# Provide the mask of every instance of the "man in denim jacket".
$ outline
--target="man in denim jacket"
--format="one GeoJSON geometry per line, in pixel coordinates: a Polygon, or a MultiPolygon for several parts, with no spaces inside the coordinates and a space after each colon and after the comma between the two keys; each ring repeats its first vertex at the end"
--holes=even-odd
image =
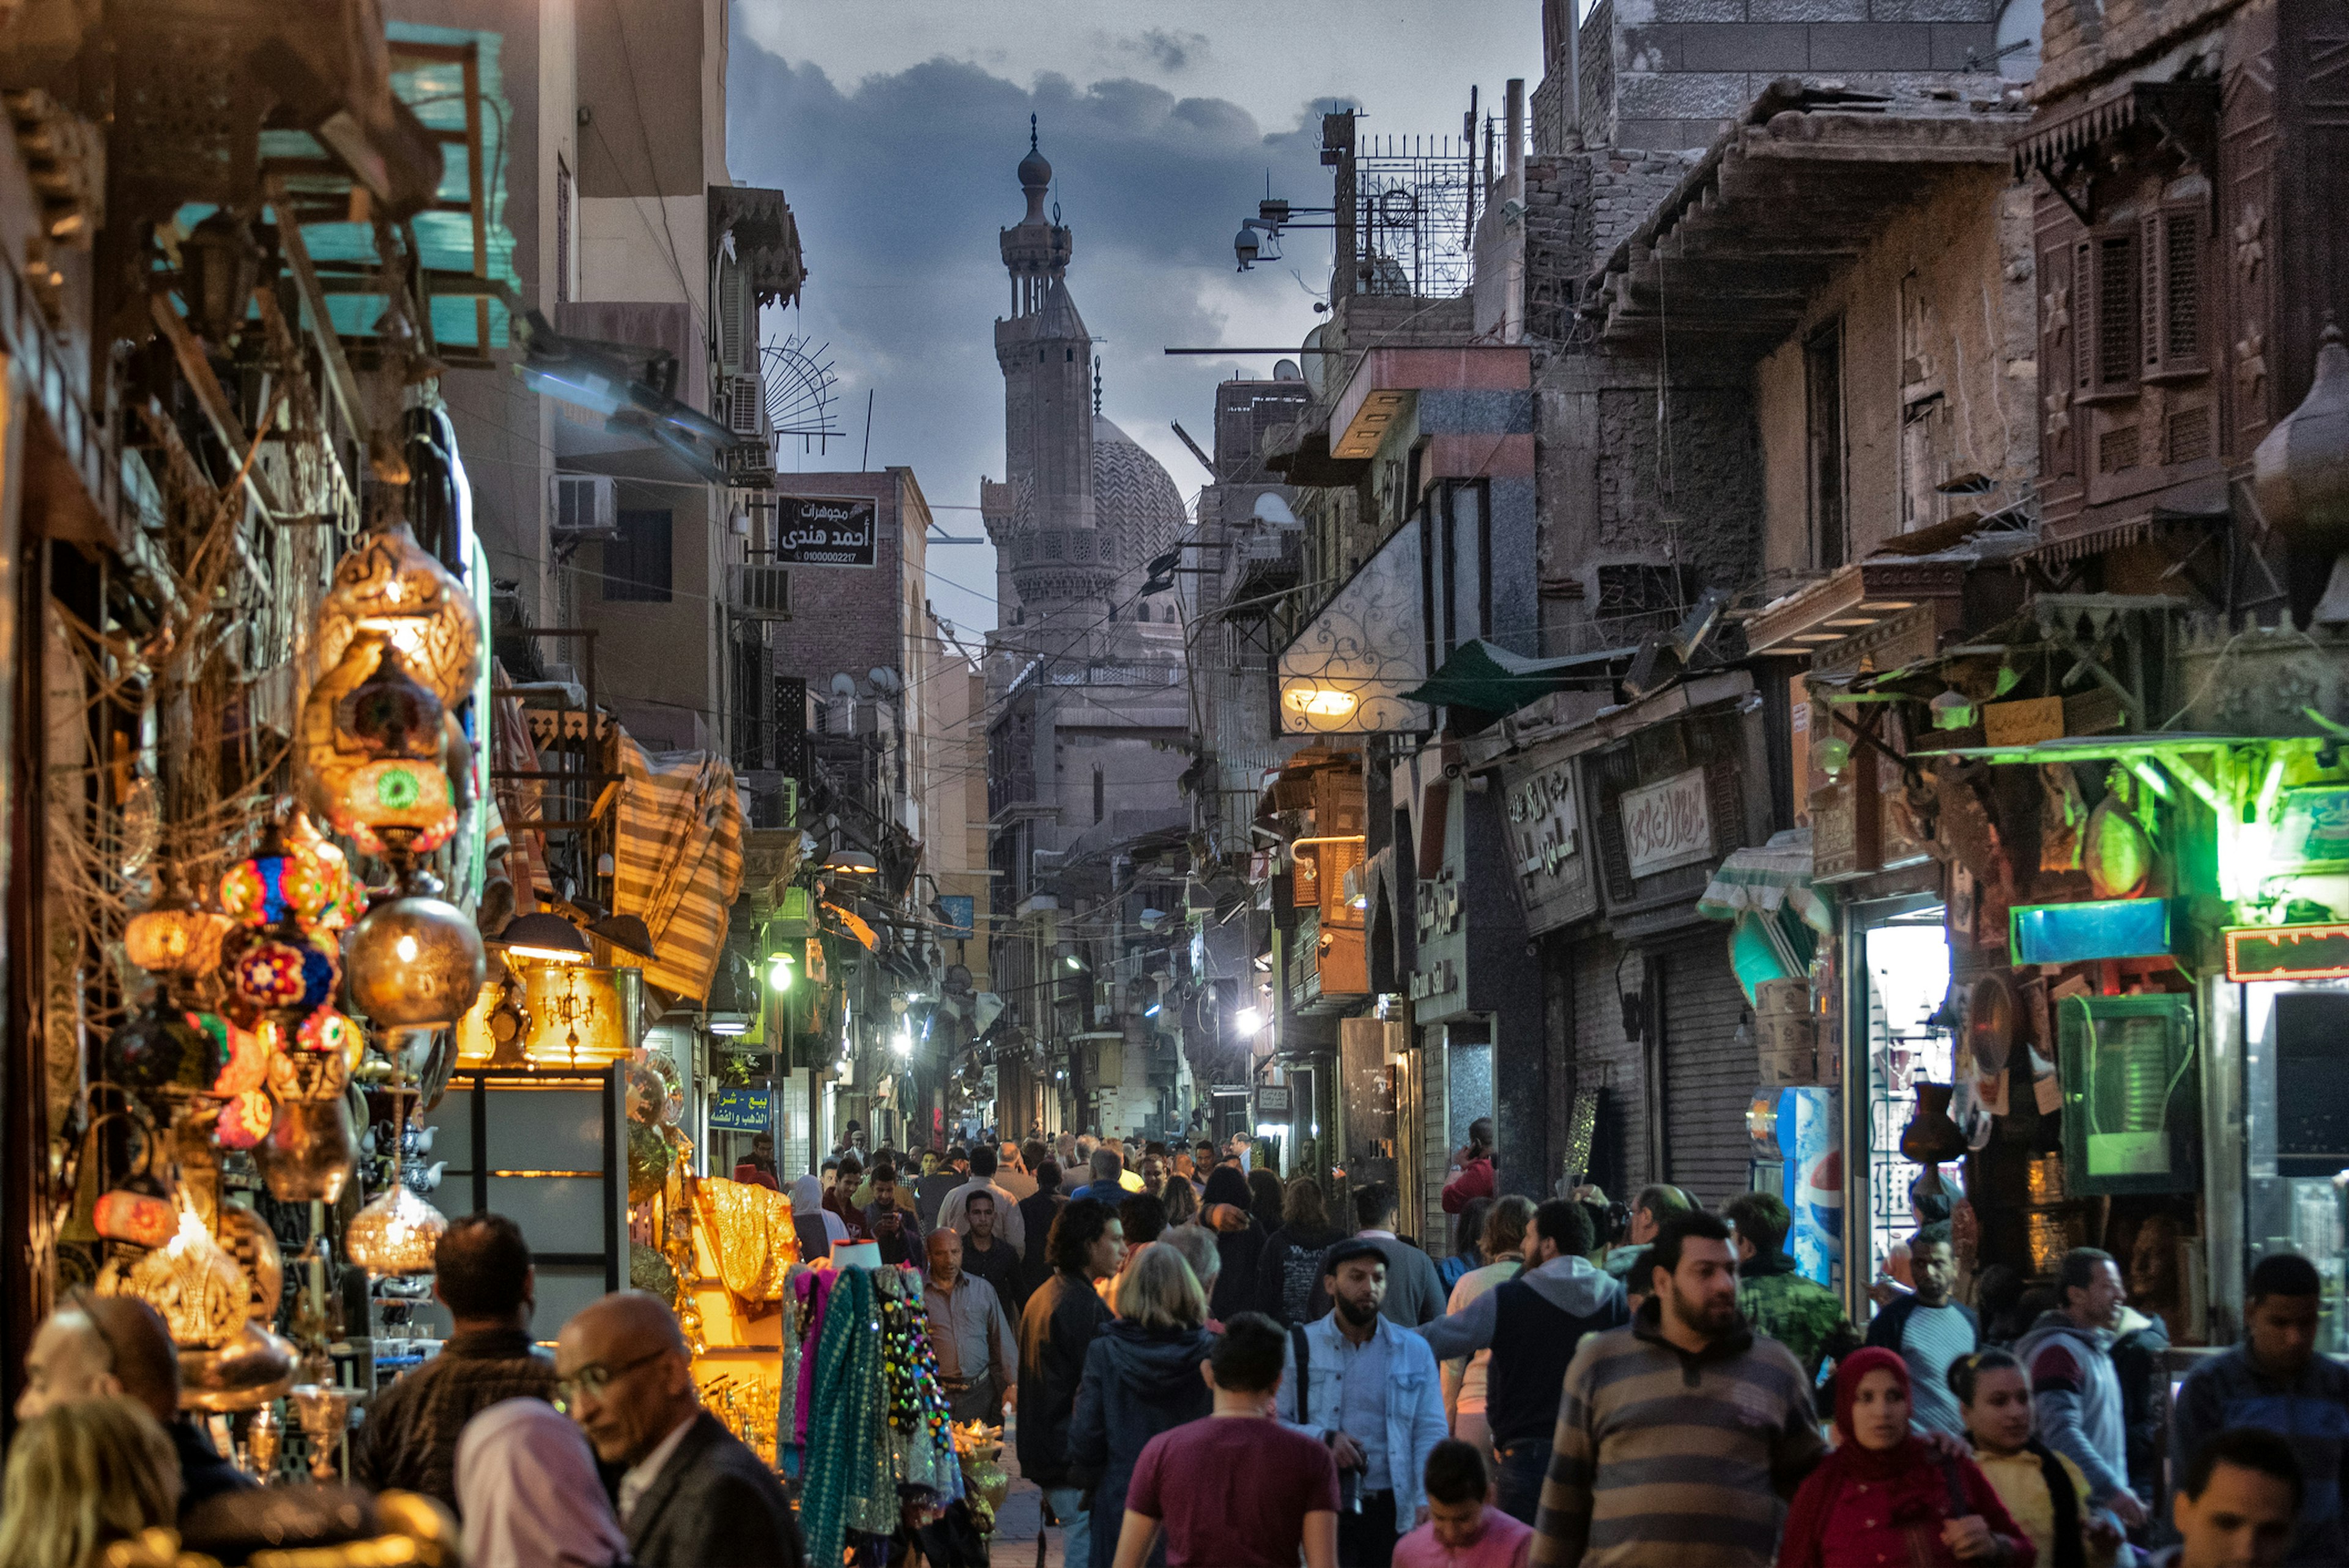
{"type": "Polygon", "coordinates": [[[1447,1435],[1437,1363],[1425,1339],[1393,1324],[1381,1315],[1387,1259],[1375,1242],[1356,1237],[1332,1247],[1324,1260],[1324,1286],[1335,1305],[1328,1316],[1293,1328],[1277,1408],[1281,1420],[1328,1443],[1340,1470],[1339,1561],[1342,1568],[1389,1568],[1396,1539],[1423,1522],[1426,1512],[1423,1481],[1427,1455],[1447,1435]]]}

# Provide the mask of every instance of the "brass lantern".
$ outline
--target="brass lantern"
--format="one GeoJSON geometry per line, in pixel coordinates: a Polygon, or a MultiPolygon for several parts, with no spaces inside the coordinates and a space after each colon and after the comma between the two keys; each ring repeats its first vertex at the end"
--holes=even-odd
{"type": "Polygon", "coordinates": [[[233,1339],[247,1321],[252,1289],[234,1259],[215,1241],[192,1206],[182,1202],[177,1233],[169,1243],[146,1253],[126,1270],[101,1274],[100,1292],[131,1296],[145,1302],[162,1317],[175,1345],[214,1350],[233,1339]]]}
{"type": "Polygon", "coordinates": [[[428,1274],[435,1270],[437,1243],[449,1223],[439,1211],[416,1194],[396,1173],[390,1189],[361,1208],[344,1233],[347,1256],[376,1277],[428,1274]]]}
{"type": "Polygon", "coordinates": [[[358,1153],[347,1094],[337,1093],[319,1099],[278,1099],[270,1129],[252,1153],[272,1197],[282,1202],[306,1201],[337,1202],[353,1171],[358,1153]]]}
{"type": "Polygon", "coordinates": [[[422,547],[404,520],[368,536],[338,564],[317,625],[317,645],[326,667],[334,668],[362,628],[381,631],[398,646],[409,669],[450,707],[460,706],[473,693],[481,667],[481,640],[477,610],[462,583],[422,547]]]}
{"type": "Polygon", "coordinates": [[[461,911],[437,897],[439,885],[428,876],[411,877],[404,895],[373,908],[353,931],[347,957],[352,1006],[378,1028],[431,1029],[453,1026],[478,998],[486,973],[486,955],[477,927],[461,911]]]}

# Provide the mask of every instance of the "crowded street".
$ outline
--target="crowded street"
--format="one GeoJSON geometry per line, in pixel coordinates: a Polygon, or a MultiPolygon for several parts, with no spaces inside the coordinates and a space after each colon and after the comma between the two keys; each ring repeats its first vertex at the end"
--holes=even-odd
{"type": "Polygon", "coordinates": [[[0,0],[0,1568],[2349,1568],[2349,0],[0,0]]]}

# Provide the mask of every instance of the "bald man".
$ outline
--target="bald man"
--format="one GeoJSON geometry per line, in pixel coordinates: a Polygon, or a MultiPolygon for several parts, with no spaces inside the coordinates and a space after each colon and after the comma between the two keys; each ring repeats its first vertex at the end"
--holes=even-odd
{"type": "Polygon", "coordinates": [[[77,1292],[38,1328],[26,1359],[26,1386],[15,1408],[18,1420],[28,1420],[58,1405],[90,1398],[124,1397],[146,1408],[169,1433],[180,1461],[182,1481],[180,1507],[182,1515],[213,1496],[251,1487],[255,1483],[217,1452],[193,1418],[180,1411],[180,1379],[175,1350],[160,1315],[140,1300],[119,1297],[94,1297],[77,1292]]]}
{"type": "Polygon", "coordinates": [[[618,1486],[617,1508],[636,1568],[801,1568],[804,1556],[787,1496],[776,1478],[755,1453],[700,1407],[685,1341],[670,1308],[650,1294],[629,1291],[607,1295],[575,1315],[561,1330],[556,1358],[559,1394],[604,1464],[626,1466],[618,1486]]]}

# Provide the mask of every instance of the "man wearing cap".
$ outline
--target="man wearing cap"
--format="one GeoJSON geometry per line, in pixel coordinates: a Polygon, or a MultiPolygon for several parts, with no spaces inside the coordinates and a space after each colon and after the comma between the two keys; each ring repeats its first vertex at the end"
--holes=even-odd
{"type": "Polygon", "coordinates": [[[1326,1442],[1340,1471],[1339,1562],[1344,1568],[1390,1568],[1396,1541],[1426,1519],[1423,1480],[1429,1453],[1448,1435],[1436,1359],[1425,1338],[1392,1323],[1381,1313],[1389,1257],[1374,1239],[1356,1237],[1332,1246],[1324,1258],[1324,1287],[1334,1305],[1330,1315],[1290,1329],[1288,1364],[1278,1393],[1278,1411],[1281,1420],[1326,1442]]]}

